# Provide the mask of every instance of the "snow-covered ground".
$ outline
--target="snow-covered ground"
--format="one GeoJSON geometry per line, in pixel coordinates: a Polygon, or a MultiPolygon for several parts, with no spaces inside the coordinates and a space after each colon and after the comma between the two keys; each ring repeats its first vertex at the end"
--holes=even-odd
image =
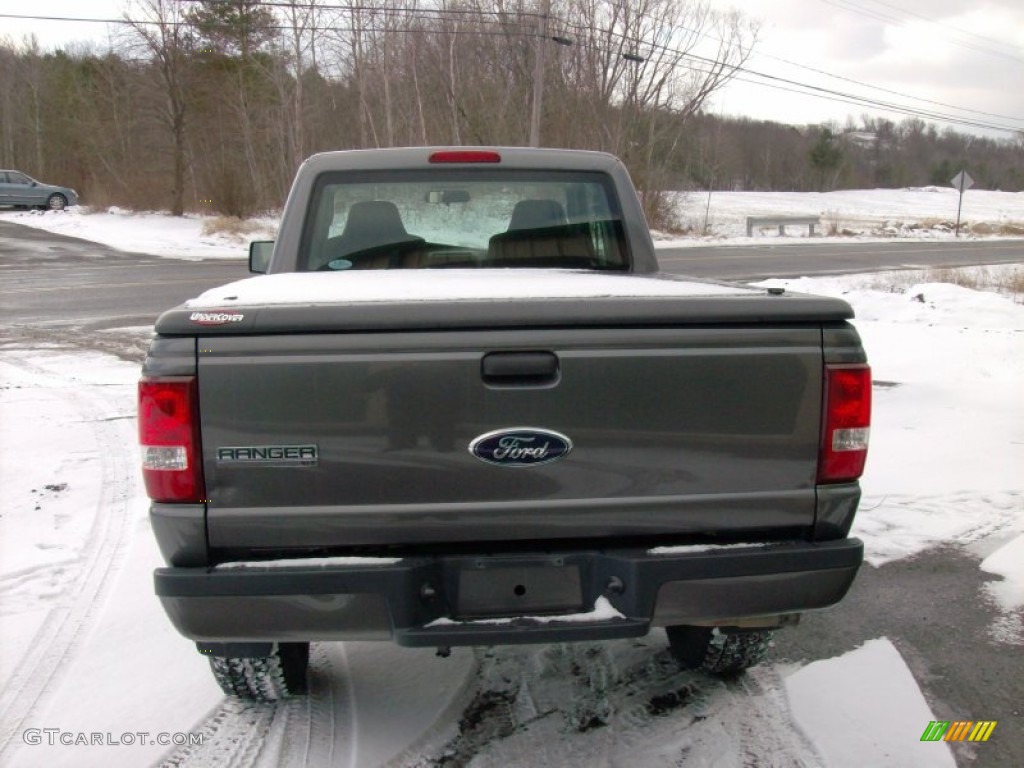
{"type": "MultiPolygon", "coordinates": [[[[881,636],[847,654],[802,665],[769,664],[730,684],[678,671],[667,656],[660,631],[641,641],[478,650],[457,649],[449,660],[379,642],[314,645],[310,699],[275,706],[224,701],[200,655],[171,628],[152,592],[151,570],[161,564],[148,524],[135,447],[135,366],[103,355],[10,346],[0,349],[0,750],[2,766],[234,765],[239,766],[403,766],[676,765],[683,755],[688,765],[952,766],[947,745],[918,741],[932,714],[897,647],[881,636]],[[203,746],[176,747],[173,740],[200,732],[203,746]]],[[[961,546],[990,578],[979,598],[990,602],[999,617],[990,628],[991,644],[1024,645],[1024,305],[1010,298],[902,274],[769,281],[796,290],[843,296],[854,306],[877,384],[870,455],[855,533],[866,541],[868,562],[876,566],[942,545],[961,546]]],[[[241,256],[245,243],[202,245],[201,222],[152,216],[13,213],[0,218],[50,227],[131,251],[241,256]]],[[[1004,195],[987,210],[997,220],[1024,220],[1024,197],[1004,195]]],[[[896,209],[875,200],[873,208],[893,217],[896,209]]]]}
{"type": "Polygon", "coordinates": [[[192,214],[177,218],[162,212],[134,212],[113,207],[103,210],[94,210],[83,205],[60,211],[0,211],[0,221],[6,221],[103,244],[118,250],[190,260],[221,258],[247,258],[249,242],[255,240],[272,240],[276,235],[278,220],[274,218],[261,218],[247,221],[243,224],[228,222],[225,227],[217,217],[192,214]]]}
{"type": "MultiPolygon", "coordinates": [[[[954,238],[959,193],[952,188],[924,187],[897,189],[849,190],[819,193],[753,192],[700,192],[682,193],[675,196],[678,224],[693,235],[681,238],[665,235],[656,235],[656,245],[663,247],[680,247],[715,244],[753,244],[778,236],[777,226],[757,227],[751,238],[746,235],[746,217],[751,216],[819,216],[821,226],[816,228],[815,239],[857,241],[907,239],[941,240],[954,238]]],[[[1024,192],[1012,193],[970,189],[963,196],[960,238],[1024,237],[1024,192]]],[[[791,225],[786,228],[786,238],[809,236],[808,226],[791,225]]]]}
{"type": "MultiPolygon", "coordinates": [[[[953,188],[927,187],[888,190],[861,190],[820,193],[698,192],[675,194],[679,224],[692,232],[708,235],[682,237],[656,234],[657,247],[671,247],[762,242],[767,237],[779,237],[775,227],[760,228],[752,238],[746,236],[746,216],[820,216],[819,240],[953,239],[959,194],[953,188]]],[[[0,219],[105,244],[117,249],[178,258],[245,258],[249,240],[274,239],[278,223],[275,217],[266,217],[246,222],[242,228],[219,225],[215,217],[192,215],[176,218],[163,213],[135,213],[121,209],[93,210],[81,205],[63,212],[19,211],[0,212],[0,219]]],[[[1024,194],[970,189],[963,197],[961,238],[1024,237],[1024,194]]],[[[807,237],[807,226],[789,226],[785,237],[807,237]]]]}
{"type": "MultiPolygon", "coordinates": [[[[1024,645],[1024,450],[1024,302],[1016,298],[945,283],[912,282],[928,273],[901,272],[831,278],[763,281],[757,285],[787,287],[793,290],[839,296],[853,304],[857,317],[855,323],[867,349],[875,378],[871,445],[863,486],[864,494],[852,533],[865,540],[867,561],[876,566],[954,541],[982,558],[982,570],[1005,578],[988,584],[988,594],[1005,612],[989,630],[994,641],[1024,645]]],[[[962,271],[999,280],[999,274],[1023,270],[1019,264],[1000,267],[968,268],[962,271]]]]}

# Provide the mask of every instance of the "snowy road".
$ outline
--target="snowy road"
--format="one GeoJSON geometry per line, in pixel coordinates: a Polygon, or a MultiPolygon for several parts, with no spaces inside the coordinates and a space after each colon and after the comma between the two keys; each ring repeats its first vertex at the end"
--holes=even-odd
{"type": "MultiPolygon", "coordinates": [[[[5,535],[2,597],[6,616],[24,610],[40,620],[34,634],[24,634],[12,644],[22,650],[4,657],[5,685],[0,700],[0,744],[8,744],[16,730],[46,704],[54,682],[81,645],[121,566],[131,523],[131,502],[136,474],[125,446],[131,439],[131,418],[101,388],[76,386],[25,357],[16,364],[3,362],[3,387],[20,389],[13,400],[19,407],[38,408],[38,415],[48,421],[51,433],[67,428],[78,445],[91,444],[92,449],[63,456],[54,476],[75,475],[74,486],[87,483],[89,488],[75,500],[91,496],[93,504],[84,505],[61,503],[71,486],[68,480],[47,483],[46,475],[32,482],[36,496],[33,510],[52,520],[52,530],[33,530],[37,552],[33,559],[5,535]],[[61,596],[45,614],[35,609],[49,597],[61,596]],[[91,478],[76,470],[88,462],[91,478]]],[[[18,435],[18,451],[31,455],[47,454],[46,431],[38,429],[18,435]]],[[[4,456],[6,467],[18,460],[4,456]]]]}

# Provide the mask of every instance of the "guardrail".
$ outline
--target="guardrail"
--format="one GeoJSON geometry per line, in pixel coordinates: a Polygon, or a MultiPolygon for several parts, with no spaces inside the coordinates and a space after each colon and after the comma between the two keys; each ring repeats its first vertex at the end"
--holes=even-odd
{"type": "Polygon", "coordinates": [[[752,216],[746,218],[747,237],[752,237],[754,228],[761,226],[777,225],[779,235],[784,237],[786,225],[809,226],[809,236],[813,237],[815,233],[815,226],[820,226],[820,217],[804,216],[752,216]]]}

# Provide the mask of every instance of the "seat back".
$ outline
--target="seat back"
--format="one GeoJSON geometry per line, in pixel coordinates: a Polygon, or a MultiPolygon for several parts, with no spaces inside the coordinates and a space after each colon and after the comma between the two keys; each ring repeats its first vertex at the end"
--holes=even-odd
{"type": "Polygon", "coordinates": [[[517,202],[513,208],[508,231],[537,229],[567,224],[565,211],[561,204],[554,200],[546,199],[530,199],[517,202]]]}
{"type": "Polygon", "coordinates": [[[356,255],[358,268],[387,268],[391,263],[393,254],[385,253],[371,255],[360,260],[358,254],[369,249],[382,248],[389,245],[398,245],[424,242],[422,238],[409,234],[406,230],[397,206],[391,201],[358,201],[350,207],[342,234],[327,241],[328,252],[331,260],[356,255]]]}
{"type": "Polygon", "coordinates": [[[555,200],[543,199],[529,199],[520,201],[514,206],[507,231],[493,236],[489,239],[488,257],[491,262],[543,266],[560,262],[591,261],[595,256],[592,242],[585,225],[569,224],[563,206],[555,200]]]}
{"type": "Polygon", "coordinates": [[[391,201],[361,201],[353,204],[350,208],[343,231],[339,241],[349,247],[351,252],[407,240],[409,236],[406,230],[397,206],[391,201]]]}

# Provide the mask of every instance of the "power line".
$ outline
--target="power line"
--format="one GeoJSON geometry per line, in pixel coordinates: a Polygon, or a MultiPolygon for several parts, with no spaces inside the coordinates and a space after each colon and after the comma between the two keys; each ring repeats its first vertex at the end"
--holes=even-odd
{"type": "Polygon", "coordinates": [[[928,16],[879,0],[869,0],[875,4],[885,6],[901,13],[907,14],[932,24],[946,28],[956,32],[983,40],[1024,54],[1024,50],[1018,46],[967,30],[960,29],[928,16]]]}
{"type": "MultiPolygon", "coordinates": [[[[315,11],[327,10],[353,12],[364,12],[387,15],[420,14],[428,13],[444,16],[495,16],[512,15],[508,12],[494,11],[482,9],[454,8],[423,7],[384,6],[325,4],[304,4],[300,2],[282,2],[278,0],[256,0],[255,7],[260,7],[315,11]]],[[[515,12],[515,16],[536,19],[542,18],[542,13],[524,10],[515,12]]],[[[197,0],[171,0],[180,5],[193,3],[197,0]]]]}
{"type": "MultiPolygon", "coordinates": [[[[35,16],[0,13],[0,18],[6,18],[23,20],[56,21],[109,24],[134,27],[143,26],[195,27],[191,21],[157,21],[125,19],[107,19],[87,17],[67,17],[35,16]]],[[[354,27],[332,25],[321,27],[305,27],[304,32],[346,32],[355,33],[362,32],[403,33],[418,34],[427,31],[420,29],[402,29],[361,25],[354,27]]],[[[460,27],[457,33],[474,36],[536,37],[536,31],[516,33],[518,32],[476,30],[460,27]]],[[[289,25],[275,24],[263,28],[278,31],[290,31],[294,28],[289,25]]],[[[520,26],[513,22],[487,22],[482,20],[478,23],[500,24],[512,26],[520,26]]],[[[423,21],[437,21],[438,19],[427,17],[411,17],[423,21]]],[[[225,23],[221,26],[231,26],[225,23]]]]}
{"type": "Polygon", "coordinates": [[[1024,118],[968,108],[913,95],[903,92],[868,83],[848,77],[832,73],[780,57],[762,53],[760,55],[803,69],[835,79],[893,95],[898,96],[920,102],[984,116],[1010,120],[1022,121],[1024,118]]]}
{"type": "MultiPolygon", "coordinates": [[[[861,6],[851,0],[821,0],[823,3],[854,13],[902,27],[906,26],[907,19],[882,10],[877,10],[861,6]]],[[[975,51],[1005,58],[1024,63],[1024,57],[1000,51],[967,40],[945,37],[947,41],[955,45],[975,51]]],[[[938,26],[939,22],[930,20],[925,17],[920,17],[938,26]]]]}
{"type": "MultiPolygon", "coordinates": [[[[906,106],[814,85],[752,69],[741,65],[732,65],[665,45],[640,41],[641,46],[679,56],[679,61],[668,63],[674,68],[681,67],[704,74],[711,74],[713,70],[687,63],[686,59],[730,71],[727,79],[737,78],[740,73],[747,75],[742,82],[788,91],[826,100],[887,110],[910,116],[930,119],[963,126],[1018,133],[1022,128],[968,119],[960,116],[906,106]]],[[[21,14],[0,14],[0,18],[48,21],[66,21],[137,26],[193,26],[187,21],[160,22],[144,20],[41,16],[21,14]]],[[[366,27],[342,27],[334,25],[327,27],[311,27],[306,31],[346,32],[421,33],[425,30],[366,27]]],[[[492,36],[532,38],[538,36],[535,31],[490,31],[460,27],[457,33],[478,36],[492,36]]],[[[613,30],[598,30],[562,21],[565,26],[613,37],[634,43],[634,38],[613,30]]],[[[478,19],[476,24],[491,25],[521,26],[514,22],[478,19]]],[[[410,14],[406,17],[422,21],[440,21],[437,17],[410,14]]],[[[623,53],[601,48],[591,43],[576,44],[610,53],[623,53]]],[[[960,111],[988,114],[944,104],[936,103],[960,111]]],[[[276,30],[292,30],[291,26],[275,25],[269,28],[276,30]]],[[[433,9],[418,9],[418,12],[434,13],[433,9]]],[[[879,87],[861,84],[873,88],[879,87]]]]}
{"type": "MultiPolygon", "coordinates": [[[[724,65],[726,69],[749,76],[744,78],[734,73],[733,79],[754,85],[781,90],[830,101],[885,110],[913,117],[924,118],[957,125],[1016,133],[1023,128],[979,121],[948,114],[905,106],[818,86],[808,84],[782,77],[765,73],[738,65],[724,65]]],[[[693,59],[701,63],[722,67],[720,63],[704,57],[674,49],[666,49],[685,58],[693,59]]],[[[684,62],[672,64],[705,74],[710,74],[712,70],[684,62]]],[[[596,45],[584,43],[576,43],[607,53],[615,53],[596,45]]],[[[666,48],[659,45],[645,44],[650,48],[666,48]]]]}
{"type": "MultiPolygon", "coordinates": [[[[830,72],[805,64],[763,52],[757,52],[755,55],[784,63],[791,66],[841,81],[919,102],[983,116],[1015,121],[1024,121],[1024,117],[1020,117],[972,109],[917,96],[830,72]]],[[[668,27],[672,31],[682,31],[692,35],[696,35],[720,44],[726,44],[723,39],[707,32],[678,25],[668,27]]],[[[617,0],[603,0],[607,4],[617,8],[617,0]]],[[[636,14],[639,16],[655,22],[660,21],[648,15],[636,14]]],[[[879,0],[871,1],[884,5],[889,5],[879,0]]],[[[634,38],[623,35],[625,39],[633,40],[634,38]]],[[[580,29],[581,25],[568,24],[580,29]]],[[[837,0],[841,2],[852,2],[852,0],[837,0]]]]}
{"type": "MultiPolygon", "coordinates": [[[[742,65],[726,65],[736,73],[741,73],[793,87],[781,89],[824,99],[889,110],[915,117],[922,117],[965,126],[1018,133],[1024,126],[1011,126],[979,121],[966,117],[883,101],[875,98],[813,85],[777,75],[770,74],[742,65]]],[[[829,73],[818,71],[822,74],[869,88],[960,111],[1024,123],[1024,118],[984,112],[912,96],[829,73]]],[[[691,52],[656,43],[641,43],[645,47],[654,50],[662,50],[682,57],[720,66],[719,62],[691,52]]],[[[612,30],[600,30],[601,34],[616,37],[628,42],[634,42],[634,37],[612,30]]],[[[818,70],[791,62],[786,62],[813,71],[818,70]]],[[[567,26],[582,29],[587,28],[567,22],[567,26]]],[[[770,85],[758,81],[744,80],[753,84],[770,85]]],[[[695,30],[683,28],[692,34],[701,34],[695,30]]],[[[719,42],[724,42],[719,38],[711,37],[719,42]]]]}

